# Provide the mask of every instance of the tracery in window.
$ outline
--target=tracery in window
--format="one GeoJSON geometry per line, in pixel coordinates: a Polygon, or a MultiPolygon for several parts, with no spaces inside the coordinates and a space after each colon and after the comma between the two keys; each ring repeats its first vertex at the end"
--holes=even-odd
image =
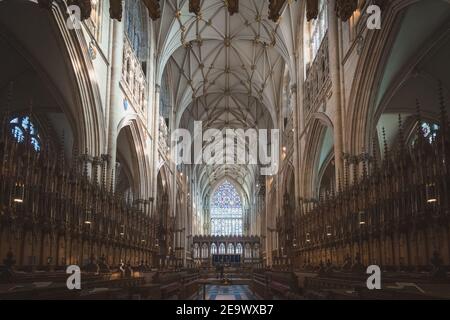
{"type": "Polygon", "coordinates": [[[242,244],[240,243],[239,242],[236,246],[236,254],[242,254],[243,250],[242,244]]]}
{"type": "Polygon", "coordinates": [[[29,116],[23,116],[19,117],[16,117],[10,120],[11,132],[12,136],[20,143],[29,142],[37,152],[41,150],[41,143],[39,135],[36,127],[32,121],[31,121],[29,116]]]}
{"type": "Polygon", "coordinates": [[[207,244],[204,244],[203,243],[201,252],[202,258],[208,258],[209,254],[208,256],[208,248],[207,244]]]}
{"type": "Polygon", "coordinates": [[[241,198],[233,184],[228,181],[224,181],[216,190],[212,196],[211,203],[211,235],[242,235],[242,213],[243,215],[241,198]]]}
{"type": "Polygon", "coordinates": [[[200,256],[200,249],[198,244],[196,242],[194,245],[194,258],[199,258],[200,256]]]}
{"type": "Polygon", "coordinates": [[[148,41],[147,36],[146,24],[145,22],[148,16],[145,8],[140,0],[127,0],[125,3],[125,10],[126,14],[125,25],[125,31],[132,48],[136,56],[140,61],[145,62],[147,57],[147,45],[148,41]]]}
{"type": "Polygon", "coordinates": [[[211,246],[211,252],[212,256],[213,254],[217,254],[217,247],[215,243],[212,243],[211,246]]]}
{"type": "Polygon", "coordinates": [[[307,32],[305,38],[308,41],[305,43],[307,49],[305,53],[305,62],[310,63],[313,61],[320,47],[328,29],[328,25],[327,0],[319,0],[319,11],[317,19],[313,19],[307,24],[306,29],[307,32]]]}

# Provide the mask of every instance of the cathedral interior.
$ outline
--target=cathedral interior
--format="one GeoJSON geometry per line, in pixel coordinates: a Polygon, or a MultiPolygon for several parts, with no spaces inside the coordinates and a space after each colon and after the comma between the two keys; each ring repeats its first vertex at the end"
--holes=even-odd
{"type": "Polygon", "coordinates": [[[0,1],[0,300],[56,299],[217,300],[295,300],[450,299],[450,131],[448,115],[450,100],[450,1],[444,0],[5,0],[0,1]],[[80,275],[82,285],[72,282],[67,278],[80,275]],[[222,152],[224,138],[227,148],[222,152]]]}

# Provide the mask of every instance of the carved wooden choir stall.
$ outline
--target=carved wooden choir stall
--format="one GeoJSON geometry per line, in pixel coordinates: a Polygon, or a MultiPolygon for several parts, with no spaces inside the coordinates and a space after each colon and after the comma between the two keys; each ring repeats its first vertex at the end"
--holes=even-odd
{"type": "Polygon", "coordinates": [[[450,133],[442,87],[439,92],[441,113],[438,133],[432,138],[424,138],[419,103],[415,117],[418,123],[413,144],[407,144],[402,122],[399,115],[399,132],[398,143],[390,149],[384,140],[384,159],[380,162],[377,158],[376,146],[379,142],[375,142],[373,155],[363,154],[359,156],[345,155],[345,170],[344,181],[339,181],[337,190],[332,189],[321,195],[320,199],[299,199],[296,208],[287,204],[283,207],[284,215],[276,222],[281,241],[287,249],[288,255],[294,266],[312,269],[327,264],[350,269],[352,266],[378,264],[385,270],[422,271],[441,272],[444,265],[450,265],[450,195],[450,133]]]}
{"type": "Polygon", "coordinates": [[[5,258],[8,252],[13,252],[18,267],[49,269],[75,264],[85,267],[92,258],[97,259],[104,256],[107,264],[116,265],[123,262],[135,265],[142,263],[148,265],[156,261],[158,256],[157,239],[160,222],[159,217],[151,210],[153,199],[139,199],[132,201],[114,192],[114,180],[107,177],[108,157],[93,158],[75,151],[70,162],[65,158],[63,148],[49,141],[37,152],[30,143],[20,143],[11,135],[10,114],[3,114],[0,143],[0,257],[5,258]]]}

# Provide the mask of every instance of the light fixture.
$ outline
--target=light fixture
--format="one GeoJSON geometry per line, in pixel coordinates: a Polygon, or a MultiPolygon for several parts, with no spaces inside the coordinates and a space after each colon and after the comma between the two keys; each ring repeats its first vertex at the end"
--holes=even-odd
{"type": "Polygon", "coordinates": [[[124,236],[125,232],[125,225],[123,225],[121,226],[122,230],[120,233],[120,236],[124,236]]]}
{"type": "Polygon", "coordinates": [[[306,241],[307,243],[311,242],[310,235],[310,233],[307,233],[306,236],[306,241]]]}
{"type": "Polygon", "coordinates": [[[14,194],[13,201],[17,203],[23,203],[24,199],[24,195],[25,191],[24,184],[17,182],[14,189],[14,194]]]}
{"type": "Polygon", "coordinates": [[[287,149],[286,146],[283,146],[283,150],[285,153],[287,149]]]}
{"type": "Polygon", "coordinates": [[[326,236],[327,235],[328,236],[332,236],[332,231],[331,226],[327,226],[326,236]]]}
{"type": "Polygon", "coordinates": [[[85,214],[85,219],[84,223],[88,225],[91,225],[92,223],[91,219],[90,218],[91,214],[91,210],[90,209],[86,209],[85,214]]]}
{"type": "Polygon", "coordinates": [[[366,224],[365,217],[365,213],[364,211],[360,211],[359,214],[359,223],[360,225],[364,225],[366,224]]]}
{"type": "Polygon", "coordinates": [[[436,193],[435,184],[427,184],[426,187],[426,192],[427,202],[430,203],[435,203],[438,201],[436,195],[436,193]]]}

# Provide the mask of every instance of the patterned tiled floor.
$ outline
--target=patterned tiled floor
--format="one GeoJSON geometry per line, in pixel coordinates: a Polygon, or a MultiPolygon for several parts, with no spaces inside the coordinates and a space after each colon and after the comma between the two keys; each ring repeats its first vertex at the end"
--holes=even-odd
{"type": "MultiPolygon", "coordinates": [[[[256,298],[250,290],[247,285],[232,285],[226,286],[210,285],[206,285],[206,299],[209,300],[256,300],[256,298]]],[[[203,293],[201,288],[197,299],[202,299],[203,293]]]]}

